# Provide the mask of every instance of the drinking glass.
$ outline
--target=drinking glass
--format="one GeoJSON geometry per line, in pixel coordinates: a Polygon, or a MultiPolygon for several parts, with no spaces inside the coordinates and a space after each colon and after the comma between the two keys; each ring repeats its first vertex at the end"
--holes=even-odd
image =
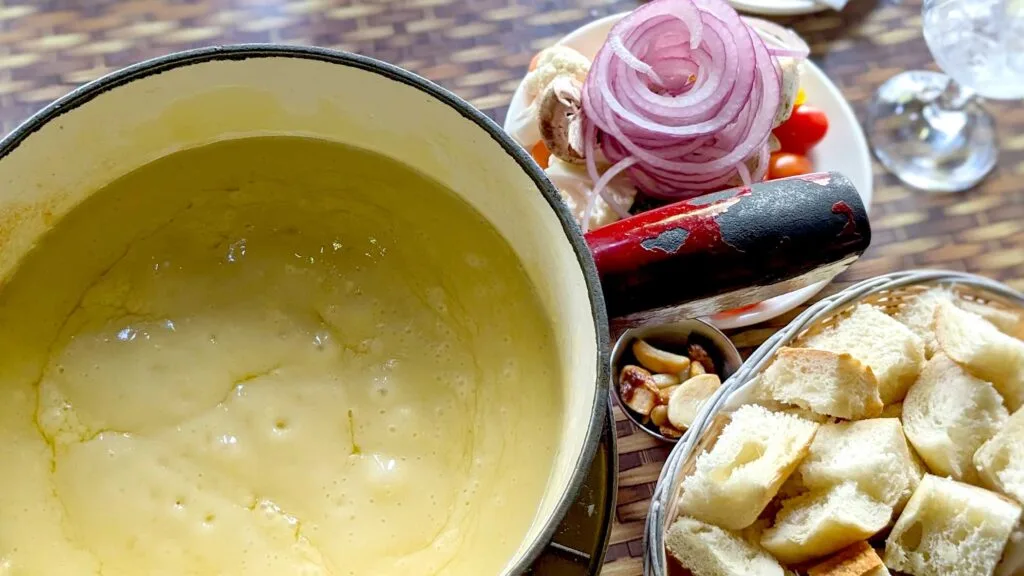
{"type": "Polygon", "coordinates": [[[909,186],[925,191],[956,192],[972,188],[992,170],[997,160],[998,150],[993,117],[981,106],[979,96],[995,100],[1024,99],[1024,0],[925,0],[923,8],[923,29],[926,42],[938,65],[946,74],[924,71],[904,72],[890,79],[878,90],[868,109],[868,132],[874,152],[882,164],[909,186]]]}

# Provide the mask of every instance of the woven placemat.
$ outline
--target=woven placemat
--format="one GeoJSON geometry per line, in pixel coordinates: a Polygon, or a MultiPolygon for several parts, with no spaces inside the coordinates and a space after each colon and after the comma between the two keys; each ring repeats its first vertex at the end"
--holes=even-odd
{"type": "MultiPolygon", "coordinates": [[[[447,86],[499,121],[533,53],[589,20],[636,7],[636,0],[366,0],[362,2],[319,0],[23,0],[19,3],[0,0],[0,124],[5,132],[50,101],[82,83],[139,60],[190,47],[233,42],[276,42],[319,45],[364,53],[403,66],[447,86]]],[[[1003,152],[996,172],[978,189],[962,195],[934,196],[909,191],[875,165],[875,199],[871,211],[875,242],[867,254],[825,291],[830,294],[855,281],[891,271],[920,267],[938,267],[979,272],[1024,290],[1024,195],[1018,186],[1024,170],[1024,109],[1010,105],[989,105],[998,118],[1003,152]]],[[[811,44],[813,60],[834,80],[863,120],[867,99],[883,81],[902,70],[934,66],[921,35],[920,1],[852,0],[846,10],[780,20],[799,31],[811,44]]],[[[640,538],[652,488],[669,449],[636,430],[617,411],[620,459],[618,506],[605,575],[635,576],[641,573],[640,538]]],[[[741,348],[753,348],[796,314],[796,310],[771,322],[731,334],[741,348]]]]}

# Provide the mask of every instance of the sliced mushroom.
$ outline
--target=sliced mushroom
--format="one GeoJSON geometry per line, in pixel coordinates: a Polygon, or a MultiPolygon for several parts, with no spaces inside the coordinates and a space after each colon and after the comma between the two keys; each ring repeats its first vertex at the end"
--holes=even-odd
{"type": "Polygon", "coordinates": [[[583,84],[572,76],[562,75],[555,77],[538,98],[539,106],[538,119],[541,137],[547,147],[555,157],[571,163],[582,164],[585,160],[581,110],[583,84]]]}
{"type": "Polygon", "coordinates": [[[669,374],[682,374],[690,368],[691,362],[687,357],[658,349],[641,339],[636,339],[632,346],[633,353],[637,360],[646,368],[656,373],[669,374]]]}

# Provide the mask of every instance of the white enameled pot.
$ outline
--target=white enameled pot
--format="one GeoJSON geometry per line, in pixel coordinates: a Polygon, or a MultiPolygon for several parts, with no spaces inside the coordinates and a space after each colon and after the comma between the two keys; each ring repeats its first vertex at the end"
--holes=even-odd
{"type": "MultiPolygon", "coordinates": [[[[590,252],[555,191],[538,166],[496,124],[451,93],[407,71],[364,57],[316,48],[250,45],[193,50],[141,63],[84,86],[44,109],[0,141],[0,286],[43,235],[88,196],[116,178],[170,153],[217,141],[257,135],[293,135],[319,138],[361,147],[395,158],[447,186],[487,218],[512,246],[536,288],[555,329],[566,403],[555,463],[528,534],[505,567],[504,574],[522,573],[545,547],[585,479],[607,416],[608,378],[606,313],[590,252]]],[[[56,270],[53,280],[60,283],[63,271],[56,270]]]]}

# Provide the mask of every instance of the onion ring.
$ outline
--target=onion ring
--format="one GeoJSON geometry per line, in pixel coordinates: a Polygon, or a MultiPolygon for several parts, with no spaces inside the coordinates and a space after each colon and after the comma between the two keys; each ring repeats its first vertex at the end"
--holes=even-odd
{"type": "Polygon", "coordinates": [[[782,45],[765,46],[767,41],[722,0],[655,0],[633,11],[613,27],[607,41],[596,56],[583,89],[582,102],[587,168],[594,183],[592,202],[608,179],[598,173],[594,151],[598,148],[612,165],[604,174],[624,172],[647,194],[666,199],[684,199],[721,188],[735,180],[746,182],[763,180],[765,161],[752,173],[744,162],[752,157],[765,158],[773,118],[780,103],[781,77],[779,66],[771,51],[790,50],[782,45]]]}

